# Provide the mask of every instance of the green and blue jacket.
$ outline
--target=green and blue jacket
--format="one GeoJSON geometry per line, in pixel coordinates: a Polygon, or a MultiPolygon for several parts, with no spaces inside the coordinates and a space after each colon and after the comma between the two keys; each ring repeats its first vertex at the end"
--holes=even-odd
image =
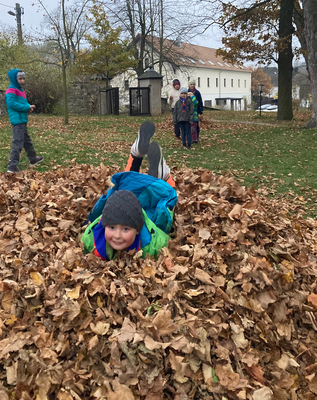
{"type": "Polygon", "coordinates": [[[115,258],[118,253],[105,241],[105,229],[101,222],[101,216],[103,208],[108,197],[116,190],[131,190],[137,197],[140,202],[143,209],[144,224],[140,232],[136,237],[134,243],[124,251],[135,250],[143,250],[143,258],[148,254],[157,258],[160,250],[167,245],[170,238],[168,234],[172,228],[173,214],[173,210],[177,201],[177,195],[175,189],[164,181],[154,177],[130,171],[116,174],[111,178],[113,186],[109,189],[107,194],[103,195],[98,201],[90,213],[88,219],[91,222],[86,229],[81,239],[84,245],[85,254],[93,251],[95,255],[106,260],[111,260],[115,258]]]}

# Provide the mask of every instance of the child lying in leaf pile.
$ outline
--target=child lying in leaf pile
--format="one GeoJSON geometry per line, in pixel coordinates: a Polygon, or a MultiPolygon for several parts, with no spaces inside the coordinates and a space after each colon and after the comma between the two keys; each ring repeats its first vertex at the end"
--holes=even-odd
{"type": "Polygon", "coordinates": [[[170,170],[163,157],[161,148],[157,142],[148,143],[155,132],[155,125],[150,121],[145,121],[141,126],[136,140],[131,147],[131,152],[125,172],[113,175],[112,180],[113,186],[98,201],[88,217],[90,223],[83,234],[82,240],[86,254],[91,252],[105,260],[113,260],[120,251],[143,250],[143,257],[147,254],[157,257],[159,251],[166,246],[170,238],[167,234],[171,231],[173,218],[173,210],[177,201],[177,195],[174,188],[175,184],[170,174],[170,170]],[[149,161],[149,168],[148,175],[139,173],[142,161],[146,154],[149,161]]]}

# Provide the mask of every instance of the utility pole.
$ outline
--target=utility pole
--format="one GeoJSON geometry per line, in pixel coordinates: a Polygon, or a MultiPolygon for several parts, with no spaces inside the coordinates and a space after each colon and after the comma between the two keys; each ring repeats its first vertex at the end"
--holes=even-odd
{"type": "Polygon", "coordinates": [[[23,42],[22,33],[21,14],[21,8],[19,3],[16,3],[16,13],[17,25],[18,39],[18,43],[20,46],[23,42]]]}
{"type": "Polygon", "coordinates": [[[20,4],[16,2],[15,13],[11,11],[8,11],[8,15],[9,14],[16,17],[17,24],[17,28],[18,44],[21,45],[23,44],[22,29],[21,19],[21,15],[24,14],[24,9],[20,7],[20,4]]]}

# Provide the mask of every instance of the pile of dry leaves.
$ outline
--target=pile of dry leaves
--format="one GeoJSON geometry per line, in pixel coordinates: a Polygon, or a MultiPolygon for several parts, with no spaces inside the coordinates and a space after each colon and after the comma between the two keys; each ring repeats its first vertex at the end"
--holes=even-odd
{"type": "Polygon", "coordinates": [[[231,178],[215,176],[208,170],[192,170],[174,171],[179,199],[175,214],[175,230],[173,238],[157,260],[125,254],[116,261],[104,262],[92,255],[84,255],[79,240],[88,213],[98,197],[106,191],[108,178],[116,171],[102,165],[98,167],[79,166],[43,173],[31,171],[12,175],[0,174],[0,400],[16,399],[57,400],[119,399],[124,400],[198,399],[309,400],[317,398],[316,281],[317,230],[315,221],[288,216],[287,206],[267,201],[252,191],[241,187],[231,178]]]}

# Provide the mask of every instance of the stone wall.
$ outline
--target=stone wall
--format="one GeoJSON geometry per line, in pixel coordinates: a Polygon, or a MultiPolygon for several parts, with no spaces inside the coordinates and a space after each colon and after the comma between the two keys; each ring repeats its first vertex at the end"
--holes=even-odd
{"type": "MultiPolygon", "coordinates": [[[[93,81],[87,82],[83,82],[77,81],[69,86],[68,93],[68,101],[69,113],[74,114],[88,115],[100,113],[99,94],[99,88],[103,88],[103,85],[98,84],[93,81]]],[[[5,90],[0,90],[0,115],[7,115],[7,111],[5,101],[5,90]]],[[[61,102],[61,107],[63,107],[63,99],[61,102]]]]}
{"type": "Polygon", "coordinates": [[[92,115],[96,114],[100,114],[100,102],[99,89],[103,89],[105,86],[104,82],[88,80],[83,80],[81,81],[75,81],[69,86],[68,93],[68,101],[69,113],[73,114],[92,115]]]}
{"type": "Polygon", "coordinates": [[[166,113],[171,112],[171,108],[170,107],[168,103],[167,105],[167,99],[165,98],[161,98],[161,107],[162,113],[166,113]]]}
{"type": "Polygon", "coordinates": [[[4,90],[0,90],[0,116],[3,115],[7,115],[7,111],[5,101],[5,92],[4,90]]]}
{"type": "MultiPolygon", "coordinates": [[[[69,86],[68,93],[68,100],[69,112],[70,114],[91,115],[100,115],[100,110],[105,107],[100,107],[100,98],[99,89],[105,89],[105,85],[100,81],[97,83],[93,81],[87,82],[76,81],[71,85],[69,86]]],[[[0,89],[0,115],[7,115],[7,111],[4,97],[5,91],[0,89]]],[[[162,113],[171,111],[166,99],[162,98],[161,100],[162,108],[162,113]]],[[[125,104],[124,106],[120,105],[120,113],[129,113],[129,104],[125,104]]],[[[60,105],[63,106],[63,100],[60,105]]]]}

